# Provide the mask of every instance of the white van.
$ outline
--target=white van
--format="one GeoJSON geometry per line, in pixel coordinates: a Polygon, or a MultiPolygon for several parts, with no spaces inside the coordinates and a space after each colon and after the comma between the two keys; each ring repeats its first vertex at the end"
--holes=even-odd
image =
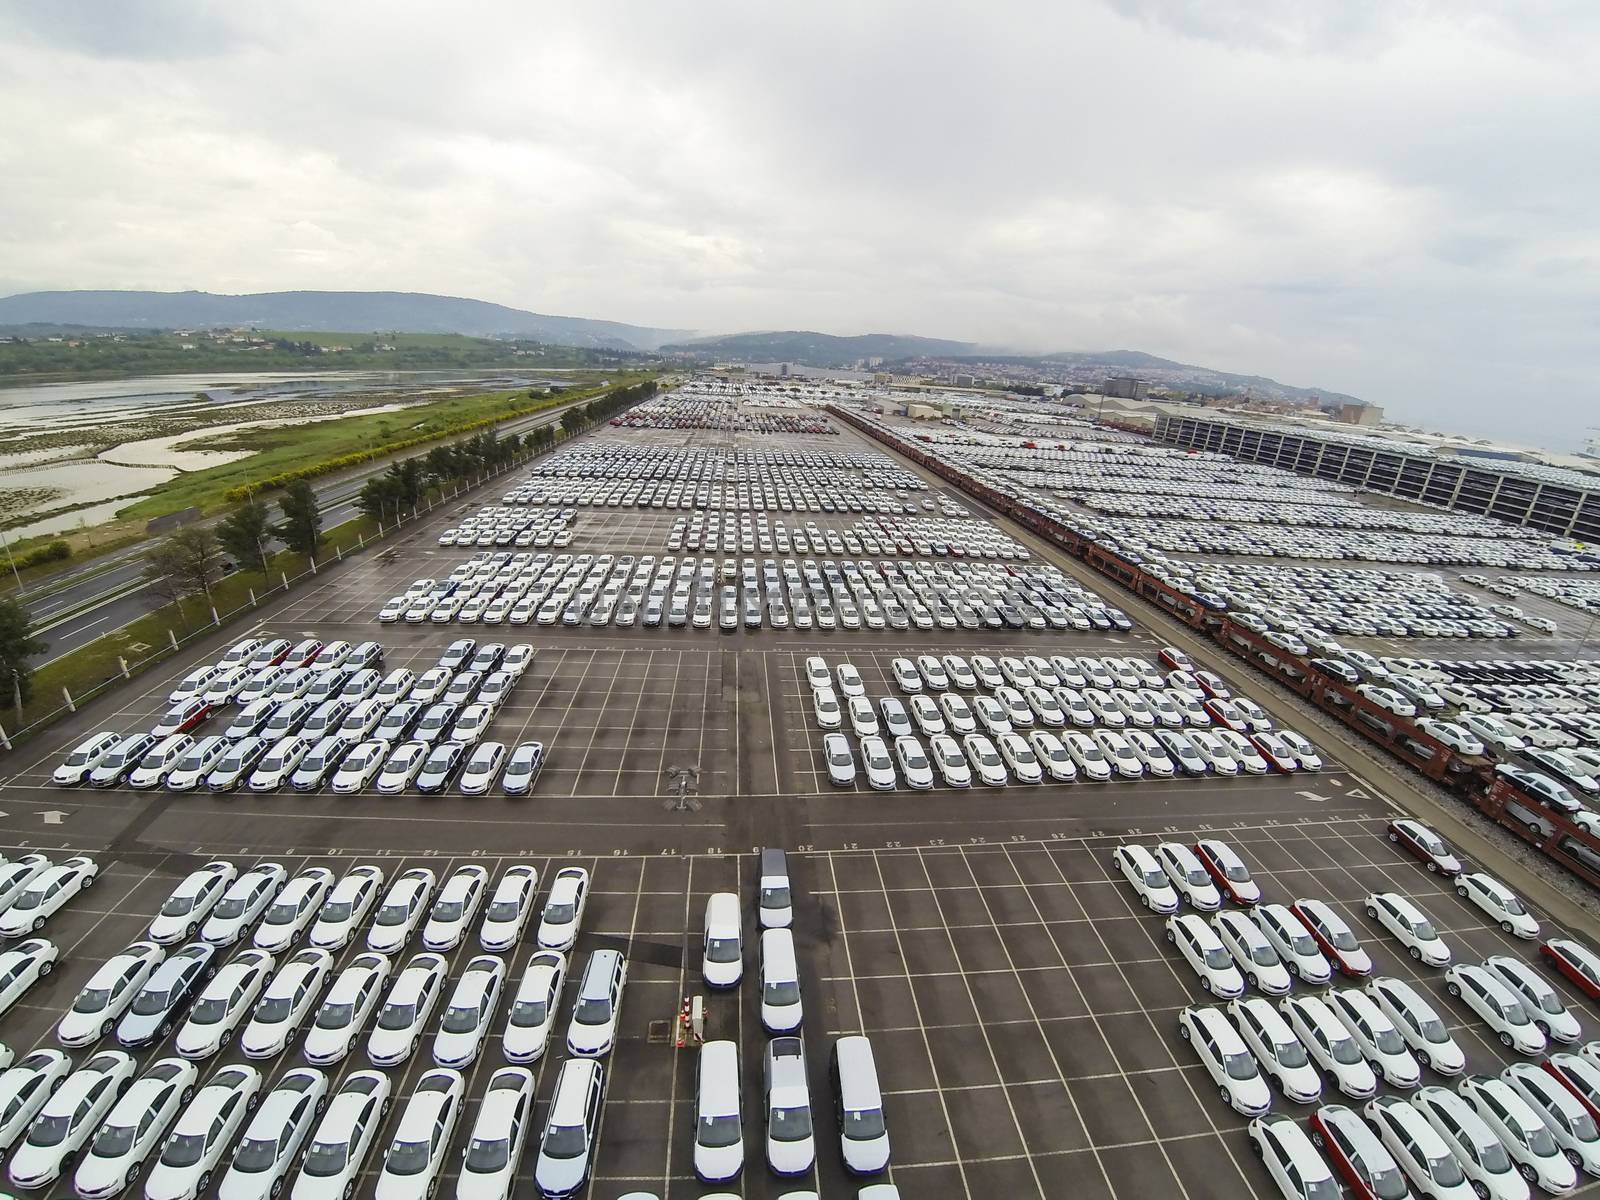
{"type": "Polygon", "coordinates": [[[761,850],[759,885],[759,916],[762,929],[785,928],[791,925],[793,917],[791,888],[785,852],[781,849],[769,848],[761,850]]]}
{"type": "Polygon", "coordinates": [[[841,1155],[848,1170],[856,1174],[875,1174],[887,1168],[890,1154],[889,1139],[871,1041],[861,1034],[839,1037],[832,1048],[829,1070],[841,1140],[841,1155]]]}
{"type": "Polygon", "coordinates": [[[762,933],[760,943],[761,1021],[768,1034],[790,1033],[799,1028],[802,1020],[802,1001],[792,933],[787,929],[768,929],[762,933]]]}
{"type": "Polygon", "coordinates": [[[707,1182],[724,1182],[736,1178],[742,1169],[744,1155],[740,1081],[737,1046],[733,1040],[713,1040],[702,1044],[697,1062],[696,1097],[696,1127],[693,1159],[696,1176],[707,1182]]]}
{"type": "Polygon", "coordinates": [[[703,964],[703,976],[707,986],[715,988],[730,988],[738,985],[742,977],[742,944],[741,917],[738,896],[730,892],[717,892],[708,897],[705,910],[703,964]]]}

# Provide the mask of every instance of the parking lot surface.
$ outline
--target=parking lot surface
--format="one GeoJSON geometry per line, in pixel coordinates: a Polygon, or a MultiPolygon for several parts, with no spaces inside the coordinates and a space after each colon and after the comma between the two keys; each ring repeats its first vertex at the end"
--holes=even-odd
{"type": "MultiPolygon", "coordinates": [[[[488,493],[438,512],[388,552],[339,564],[262,616],[253,636],[383,641],[386,668],[423,669],[459,636],[534,644],[537,658],[494,718],[491,736],[510,744],[537,738],[549,754],[533,795],[214,794],[51,788],[47,779],[65,750],[94,729],[142,730],[163,711],[174,681],[245,633],[234,629],[161,672],[138,679],[8,759],[0,786],[0,852],[94,855],[102,877],[46,924],[63,962],[0,1020],[0,1036],[19,1055],[41,1044],[95,967],[141,934],[176,881],[209,859],[345,870],[373,862],[391,878],[411,867],[485,866],[493,880],[515,863],[537,867],[541,905],[560,866],[588,867],[594,888],[571,961],[603,947],[623,950],[631,966],[588,1196],[609,1200],[633,1189],[688,1199],[722,1189],[762,1198],[810,1185],[828,1197],[854,1194],[837,1149],[825,1063],[834,1038],[863,1031],[874,1040],[893,1150],[889,1176],[907,1197],[1266,1197],[1276,1194],[1233,1113],[1175,1030],[1184,1005],[1213,1003],[1110,861],[1118,844],[1225,838],[1242,854],[1270,901],[1325,898],[1347,919],[1384,974],[1417,981],[1467,1052],[1470,1071],[1498,1072],[1510,1055],[1470,1011],[1445,995],[1441,973],[1415,964],[1361,909],[1368,892],[1391,889],[1414,897],[1462,961],[1493,954],[1534,957],[1383,836],[1395,805],[1335,760],[1316,773],[879,792],[828,784],[802,666],[810,654],[857,664],[878,696],[892,657],[922,653],[1154,656],[1160,645],[1147,631],[648,629],[376,624],[377,609],[419,577],[443,577],[475,551],[437,545],[438,534],[500,496],[488,493]],[[754,968],[756,851],[769,845],[790,851],[818,1166],[807,1180],[783,1181],[768,1173],[760,1150],[761,1028],[754,968]],[[708,1035],[739,1043],[747,1157],[743,1177],[725,1189],[692,1175],[694,1050],[676,1046],[675,1016],[688,996],[705,997],[708,1035]],[[745,911],[746,980],[738,991],[712,994],[700,985],[701,921],[707,895],[736,891],[745,911]]],[[[580,509],[567,553],[662,554],[672,520],[654,510],[580,509]]],[[[769,448],[787,440],[852,454],[868,448],[854,433],[776,433],[760,429],[604,429],[586,441],[769,448]]],[[[501,1060],[497,1017],[488,1050],[466,1074],[470,1105],[501,1060]]],[[[430,1064],[425,1048],[391,1071],[401,1099],[430,1064]]],[[[1592,1006],[1548,973],[1590,1034],[1592,1006]]],[[[553,1085],[559,1054],[539,1067],[540,1122],[553,1085]]],[[[303,1062],[297,1045],[264,1064],[273,1078],[303,1062]]],[[[534,950],[531,936],[505,957],[515,982],[534,950]]],[[[478,950],[472,937],[448,955],[453,979],[478,950]]],[[[516,1194],[534,1195],[531,1144],[516,1194]]],[[[368,1065],[359,1050],[330,1074],[337,1078],[368,1065]]],[[[452,1152],[440,1187],[453,1189],[458,1160],[452,1152]]],[[[139,1052],[141,1064],[170,1052],[170,1043],[139,1052]]],[[[1274,1111],[1306,1115],[1278,1094],[1274,1111]]]]}

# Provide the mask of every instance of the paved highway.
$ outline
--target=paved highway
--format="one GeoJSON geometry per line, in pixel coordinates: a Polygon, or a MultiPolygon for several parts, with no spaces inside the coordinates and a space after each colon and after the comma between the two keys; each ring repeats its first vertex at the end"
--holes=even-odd
{"type": "MultiPolygon", "coordinates": [[[[19,596],[31,613],[40,636],[50,645],[40,666],[125,625],[160,605],[143,578],[144,545],[113,552],[55,577],[40,586],[53,589],[35,602],[24,595],[19,596]]],[[[325,481],[316,488],[326,529],[358,516],[355,499],[367,479],[387,469],[391,459],[365,466],[360,472],[325,481]]],[[[518,433],[559,420],[567,405],[506,423],[496,428],[498,434],[518,433]]]]}

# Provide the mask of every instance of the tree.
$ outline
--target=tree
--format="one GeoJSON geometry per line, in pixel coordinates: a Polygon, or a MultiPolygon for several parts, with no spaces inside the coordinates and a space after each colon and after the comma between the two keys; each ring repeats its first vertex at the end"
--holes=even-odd
{"type": "Polygon", "coordinates": [[[189,594],[203,594],[209,599],[212,586],[220,579],[222,573],[217,536],[211,528],[199,525],[189,525],[179,529],[165,539],[175,548],[177,568],[189,594]]]}
{"type": "Polygon", "coordinates": [[[430,449],[424,457],[424,466],[428,476],[437,486],[455,479],[460,475],[454,446],[441,445],[430,449]]]}
{"type": "Polygon", "coordinates": [[[266,504],[252,497],[216,525],[217,540],[225,551],[233,556],[241,565],[248,564],[264,576],[268,573],[270,561],[267,545],[272,536],[270,512],[266,504]]]}
{"type": "Polygon", "coordinates": [[[313,558],[320,548],[322,541],[320,508],[312,485],[307,480],[295,480],[287,486],[279,504],[284,520],[273,528],[275,535],[293,552],[313,558]]]}
{"type": "Polygon", "coordinates": [[[381,524],[393,521],[399,509],[400,501],[395,481],[388,473],[368,478],[356,498],[356,507],[365,516],[381,524]]]}
{"type": "Polygon", "coordinates": [[[564,432],[569,436],[573,435],[586,421],[587,413],[586,406],[579,404],[567,409],[561,416],[559,422],[564,432]]]}
{"type": "Polygon", "coordinates": [[[48,647],[48,643],[33,634],[31,615],[14,599],[2,599],[0,603],[0,677],[9,682],[9,688],[20,723],[23,704],[31,697],[31,677],[32,669],[29,659],[43,653],[48,647]]]}
{"type": "Polygon", "coordinates": [[[421,502],[424,489],[424,466],[421,458],[411,458],[392,463],[384,477],[391,481],[392,490],[400,505],[407,509],[415,509],[421,502]]]}
{"type": "Polygon", "coordinates": [[[143,576],[150,590],[166,602],[177,607],[181,616],[187,621],[182,605],[184,600],[190,594],[184,578],[183,554],[169,539],[163,539],[150,546],[144,555],[143,576]]]}

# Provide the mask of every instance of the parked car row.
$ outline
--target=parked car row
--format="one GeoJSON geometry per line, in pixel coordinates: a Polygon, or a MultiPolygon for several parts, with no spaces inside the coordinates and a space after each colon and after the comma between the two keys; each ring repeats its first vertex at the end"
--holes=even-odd
{"type": "Polygon", "coordinates": [[[690,385],[635,406],[611,421],[612,426],[648,429],[711,429],[745,433],[802,435],[813,436],[838,433],[832,424],[813,410],[776,411],[742,402],[742,398],[699,395],[694,385],[690,385]]]}
{"type": "MultiPolygon", "coordinates": [[[[945,518],[871,518],[843,529],[819,527],[813,520],[791,529],[781,517],[769,524],[765,513],[741,514],[736,522],[731,513],[724,514],[719,525],[717,516],[702,511],[675,520],[667,536],[666,548],[670,551],[734,551],[789,554],[910,555],[1024,561],[1031,557],[1025,547],[1000,533],[989,523],[966,520],[966,511],[945,501],[941,506],[945,518]]],[[[934,500],[924,499],[922,503],[930,512],[935,506],[934,500]]]]}
{"type": "Polygon", "coordinates": [[[519,506],[484,505],[473,510],[456,525],[441,532],[437,539],[438,546],[479,547],[562,547],[570,544],[573,533],[572,522],[576,511],[571,508],[530,508],[519,506]]]}
{"type": "MultiPolygon", "coordinates": [[[[513,748],[486,738],[491,722],[533,660],[533,647],[459,640],[451,644],[437,664],[420,675],[401,667],[381,676],[377,669],[262,667],[233,695],[230,722],[218,733],[189,733],[224,707],[205,698],[180,700],[152,733],[124,735],[100,730],[73,747],[51,778],[58,785],[218,792],[279,790],[353,792],[440,792],[455,784],[466,795],[484,794],[497,784],[506,795],[526,795],[534,786],[545,759],[543,744],[529,741],[513,748]]],[[[207,686],[207,667],[188,675],[173,695],[207,686]]]]}

